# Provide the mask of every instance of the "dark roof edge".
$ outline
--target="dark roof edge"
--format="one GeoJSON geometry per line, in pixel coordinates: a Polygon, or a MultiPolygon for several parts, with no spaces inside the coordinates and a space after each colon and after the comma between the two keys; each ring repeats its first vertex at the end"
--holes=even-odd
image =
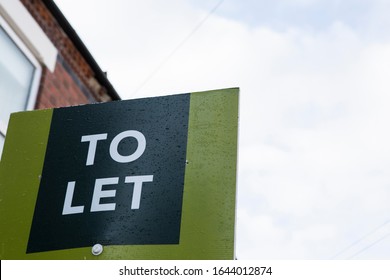
{"type": "Polygon", "coordinates": [[[58,23],[71,40],[75,46],[91,67],[95,73],[95,77],[100,84],[104,86],[107,90],[108,95],[114,100],[121,100],[119,95],[114,88],[89,51],[76,32],[67,20],[63,14],[53,0],[43,0],[44,3],[48,9],[56,19],[58,23]]]}

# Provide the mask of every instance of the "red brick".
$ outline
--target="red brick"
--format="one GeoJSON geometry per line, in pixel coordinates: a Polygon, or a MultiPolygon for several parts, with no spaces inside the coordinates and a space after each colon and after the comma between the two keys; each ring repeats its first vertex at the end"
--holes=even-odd
{"type": "Polygon", "coordinates": [[[44,67],[40,85],[36,104],[36,108],[59,107],[66,106],[111,100],[111,98],[107,95],[104,87],[91,84],[89,81],[94,78],[95,74],[90,66],[79,52],[70,39],[62,29],[53,16],[41,0],[20,0],[28,10],[57,49],[59,54],[54,72],[52,73],[44,67]],[[66,70],[62,64],[63,62],[67,65],[66,70]]]}

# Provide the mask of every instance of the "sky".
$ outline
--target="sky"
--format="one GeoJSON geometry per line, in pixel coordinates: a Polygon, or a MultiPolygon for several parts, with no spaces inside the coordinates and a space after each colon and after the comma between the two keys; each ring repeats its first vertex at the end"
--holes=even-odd
{"type": "Polygon", "coordinates": [[[240,87],[239,151],[237,189],[236,258],[241,259],[390,259],[390,109],[390,19],[388,15],[390,1],[382,0],[153,0],[82,0],[55,0],[57,4],[74,28],[122,98],[131,99],[233,87],[240,87]]]}

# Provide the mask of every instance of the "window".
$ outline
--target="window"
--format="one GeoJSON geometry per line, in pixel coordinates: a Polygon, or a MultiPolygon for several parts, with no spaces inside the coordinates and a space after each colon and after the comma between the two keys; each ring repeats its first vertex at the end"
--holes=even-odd
{"type": "Polygon", "coordinates": [[[2,151],[10,114],[14,112],[26,110],[34,108],[36,96],[39,84],[39,80],[41,75],[41,69],[40,65],[33,55],[0,16],[0,155],[2,151]]]}

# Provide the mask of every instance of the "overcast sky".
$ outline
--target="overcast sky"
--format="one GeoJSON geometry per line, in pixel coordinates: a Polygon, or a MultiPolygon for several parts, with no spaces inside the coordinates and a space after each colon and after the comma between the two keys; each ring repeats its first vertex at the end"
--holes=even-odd
{"type": "Polygon", "coordinates": [[[236,255],[240,259],[390,259],[390,16],[390,1],[383,0],[197,0],[55,0],[57,4],[75,29],[122,98],[128,99],[240,86],[240,124],[236,255]]]}

